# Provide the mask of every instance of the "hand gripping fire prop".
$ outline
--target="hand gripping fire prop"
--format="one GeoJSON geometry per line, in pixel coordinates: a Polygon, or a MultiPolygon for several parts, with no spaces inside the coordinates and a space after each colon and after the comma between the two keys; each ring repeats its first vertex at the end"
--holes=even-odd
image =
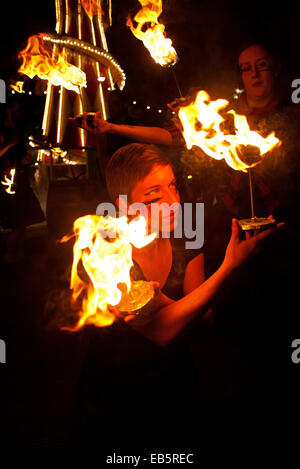
{"type": "MultiPolygon", "coordinates": [[[[72,298],[74,302],[82,299],[82,308],[78,322],[74,328],[64,328],[75,331],[85,325],[90,324],[100,327],[110,326],[119,315],[126,320],[126,316],[134,314],[149,302],[154,296],[154,290],[151,283],[144,281],[131,281],[130,270],[133,265],[132,256],[132,245],[140,249],[154,240],[156,233],[146,236],[146,220],[141,216],[128,223],[126,217],[115,218],[93,215],[89,215],[77,219],[74,223],[74,232],[76,238],[73,249],[73,260],[70,287],[73,292],[72,298]]],[[[67,242],[73,235],[63,237],[62,242],[67,242]]]]}
{"type": "Polygon", "coordinates": [[[157,21],[162,12],[162,0],[138,0],[142,7],[140,11],[135,16],[133,20],[129,17],[126,24],[131,30],[135,37],[142,41],[144,45],[148,50],[154,61],[163,67],[171,67],[172,73],[178,90],[181,97],[183,97],[173,68],[178,61],[178,57],[176,51],[172,45],[171,39],[167,38],[165,32],[165,26],[157,21]],[[137,24],[134,26],[133,21],[137,24]]]}
{"type": "Polygon", "coordinates": [[[250,130],[247,120],[245,116],[236,114],[234,110],[224,111],[228,104],[228,100],[220,99],[211,102],[209,95],[203,90],[199,91],[194,102],[186,106],[181,107],[178,114],[183,128],[183,135],[188,149],[191,149],[193,145],[200,147],[206,154],[213,158],[218,160],[225,159],[226,163],[233,169],[239,171],[248,172],[249,178],[251,209],[251,219],[244,219],[239,221],[240,225],[243,230],[255,230],[267,225],[274,223],[274,221],[267,218],[257,218],[254,214],[253,193],[252,189],[251,168],[262,162],[262,157],[281,143],[272,131],[265,139],[256,132],[250,130]],[[222,127],[225,120],[224,115],[228,117],[233,116],[234,126],[235,130],[234,133],[224,133],[222,127]],[[248,155],[251,156],[252,162],[247,164],[242,158],[248,155]],[[218,111],[222,111],[223,117],[218,111]]]}

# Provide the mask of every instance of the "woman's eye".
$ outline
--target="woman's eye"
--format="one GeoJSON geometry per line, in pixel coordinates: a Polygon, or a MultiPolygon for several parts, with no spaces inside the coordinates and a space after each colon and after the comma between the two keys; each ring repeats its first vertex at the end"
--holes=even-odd
{"type": "Polygon", "coordinates": [[[249,72],[251,69],[251,67],[249,66],[242,66],[244,67],[240,67],[241,74],[242,73],[249,72]]]}
{"type": "Polygon", "coordinates": [[[145,206],[146,204],[146,206],[148,205],[152,205],[150,204],[158,202],[162,199],[159,197],[157,198],[146,201],[143,202],[145,206]]]}
{"type": "Polygon", "coordinates": [[[257,63],[257,68],[260,70],[265,70],[269,69],[269,65],[268,62],[264,61],[257,63]]]}

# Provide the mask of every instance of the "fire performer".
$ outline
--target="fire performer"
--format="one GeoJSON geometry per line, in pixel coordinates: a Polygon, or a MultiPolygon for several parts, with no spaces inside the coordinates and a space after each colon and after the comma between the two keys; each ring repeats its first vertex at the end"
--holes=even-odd
{"type": "MultiPolygon", "coordinates": [[[[237,220],[233,220],[231,237],[227,247],[224,260],[220,267],[209,279],[205,280],[203,253],[192,252],[193,259],[189,260],[189,252],[182,252],[179,261],[181,272],[178,277],[174,263],[178,256],[170,238],[158,236],[155,241],[140,250],[133,249],[133,257],[135,264],[146,280],[158,282],[160,290],[156,302],[155,310],[145,325],[143,315],[139,326],[139,319],[132,319],[130,324],[138,326],[142,333],[155,342],[162,345],[167,343],[179,334],[182,329],[196,316],[211,317],[210,305],[227,279],[243,264],[258,251],[260,245],[274,230],[267,230],[253,237],[247,236],[247,240],[242,240],[241,234],[237,220]],[[170,285],[175,279],[177,283],[177,290],[173,298],[169,294],[170,285]]],[[[141,144],[132,144],[121,148],[113,156],[108,164],[106,173],[107,187],[112,199],[122,211],[122,200],[118,194],[127,194],[129,204],[142,203],[147,206],[150,219],[153,203],[166,203],[169,207],[174,203],[179,203],[180,199],[172,166],[166,157],[161,153],[157,147],[141,144]]],[[[178,221],[175,213],[170,218],[170,232],[174,231],[178,221]]]]}
{"type": "MultiPolygon", "coordinates": [[[[238,60],[239,78],[242,83],[244,90],[233,105],[237,113],[245,115],[251,129],[257,130],[264,136],[271,128],[283,144],[274,150],[271,155],[263,160],[261,164],[256,166],[253,170],[257,196],[256,205],[259,211],[259,204],[262,211],[273,214],[276,219],[287,221],[292,225],[297,225],[297,218],[299,195],[299,169],[298,156],[299,150],[297,136],[299,132],[299,112],[297,106],[292,105],[289,91],[283,86],[280,74],[281,66],[267,46],[261,43],[253,41],[240,48],[238,60]]],[[[232,211],[232,207],[241,195],[241,185],[239,181],[239,174],[234,174],[235,181],[234,185],[231,178],[230,190],[223,199],[227,207],[232,211]]]]}
{"type": "MultiPolygon", "coordinates": [[[[131,274],[133,278],[157,282],[156,298],[146,306],[146,311],[127,317],[128,321],[118,321],[104,331],[94,327],[90,332],[95,335],[81,378],[83,394],[89,408],[97,408],[96,415],[90,423],[96,426],[85,430],[99,436],[99,413],[105,417],[107,437],[123,438],[128,430],[131,437],[135,428],[140,428],[140,434],[135,434],[134,441],[146,444],[160,438],[160,443],[181,442],[195,431],[191,421],[202,396],[195,395],[195,372],[188,345],[184,335],[189,325],[196,330],[197,341],[202,342],[201,330],[214,330],[214,320],[211,306],[227,282],[260,248],[262,244],[275,229],[268,230],[242,241],[238,220],[232,220],[232,232],[223,263],[211,277],[205,280],[204,267],[204,255],[201,250],[185,249],[185,239],[173,239],[172,234],[179,221],[175,213],[170,215],[170,238],[159,235],[153,242],[141,249],[133,248],[132,255],[134,263],[131,274]],[[101,375],[100,379],[95,379],[96,368],[101,375]]],[[[148,220],[157,202],[169,205],[181,202],[173,170],[169,161],[159,149],[152,145],[134,143],[121,148],[115,152],[108,164],[106,172],[107,187],[111,198],[122,212],[127,210],[120,195],[127,195],[127,204],[142,203],[147,207],[148,220]]],[[[210,373],[214,373],[214,361],[207,348],[203,358],[210,373]]],[[[208,386],[202,374],[202,387],[208,386]]],[[[224,361],[224,348],[222,348],[221,361],[224,361]]],[[[213,426],[214,420],[206,415],[213,426]]],[[[212,349],[215,344],[208,344],[212,349]]],[[[205,340],[210,341],[211,336],[205,340]]]]}

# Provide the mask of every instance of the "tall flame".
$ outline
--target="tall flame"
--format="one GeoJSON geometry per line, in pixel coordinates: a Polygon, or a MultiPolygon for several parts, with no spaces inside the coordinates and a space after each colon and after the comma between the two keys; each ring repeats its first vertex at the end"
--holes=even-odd
{"type": "Polygon", "coordinates": [[[225,109],[229,102],[221,98],[215,101],[210,101],[210,97],[206,92],[202,90],[197,95],[195,102],[187,106],[179,108],[179,117],[183,127],[183,133],[188,149],[195,145],[199,147],[208,155],[218,160],[224,159],[229,166],[234,169],[246,172],[248,168],[252,167],[259,163],[260,159],[248,164],[239,158],[243,152],[243,147],[254,147],[258,156],[262,156],[271,150],[280,142],[273,132],[264,138],[256,132],[250,130],[247,120],[245,116],[236,114],[234,110],[228,110],[225,114],[233,115],[235,132],[230,134],[224,132],[221,128],[222,124],[225,120],[219,112],[225,109]]]}
{"type": "Polygon", "coordinates": [[[67,89],[72,90],[79,94],[79,87],[86,87],[86,77],[85,73],[75,66],[67,62],[64,57],[63,53],[59,53],[56,59],[52,58],[48,50],[45,48],[42,34],[30,36],[26,48],[19,53],[19,58],[22,58],[23,62],[18,72],[22,73],[32,78],[37,75],[39,78],[47,80],[55,86],[61,85],[67,89]]]}
{"type": "Polygon", "coordinates": [[[103,11],[101,7],[100,0],[81,0],[81,4],[88,16],[91,18],[95,15],[100,15],[104,12],[103,11]]]}
{"type": "MultiPolygon", "coordinates": [[[[75,329],[76,330],[86,324],[93,324],[100,327],[110,326],[117,316],[108,309],[108,305],[116,306],[120,302],[122,295],[121,290],[117,287],[120,283],[125,284],[128,292],[131,286],[130,269],[133,264],[132,259],[132,244],[136,247],[140,248],[151,242],[156,237],[156,233],[146,236],[146,221],[142,216],[128,223],[126,217],[114,218],[110,217],[106,218],[95,215],[89,215],[77,219],[74,223],[74,231],[76,238],[73,250],[73,261],[70,287],[73,291],[73,300],[77,300],[83,292],[82,312],[75,329]],[[81,261],[89,280],[85,281],[78,275],[78,268],[81,261]]],[[[71,236],[66,236],[61,241],[68,241],[71,236]]]]}
{"type": "Polygon", "coordinates": [[[142,41],[144,45],[149,51],[153,59],[162,66],[171,65],[175,65],[178,59],[175,49],[173,48],[171,39],[165,37],[165,26],[158,22],[158,18],[162,12],[162,0],[138,0],[142,7],[142,9],[138,12],[134,18],[134,21],[138,24],[135,28],[130,17],[127,20],[127,26],[129,26],[132,32],[138,39],[142,41]],[[146,23],[151,23],[144,32],[146,23]]]}

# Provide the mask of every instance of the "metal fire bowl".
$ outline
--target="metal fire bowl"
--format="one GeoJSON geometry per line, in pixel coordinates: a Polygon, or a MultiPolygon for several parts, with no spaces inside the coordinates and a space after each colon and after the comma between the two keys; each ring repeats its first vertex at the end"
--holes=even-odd
{"type": "Polygon", "coordinates": [[[244,219],[238,220],[241,229],[245,231],[266,229],[276,225],[276,221],[268,218],[264,218],[252,217],[254,218],[244,219]]]}
{"type": "Polygon", "coordinates": [[[139,281],[133,281],[131,284],[131,288],[129,292],[122,292],[122,298],[120,302],[116,307],[120,312],[132,312],[140,309],[146,305],[150,301],[154,298],[154,289],[151,283],[141,280],[139,281]]]}

